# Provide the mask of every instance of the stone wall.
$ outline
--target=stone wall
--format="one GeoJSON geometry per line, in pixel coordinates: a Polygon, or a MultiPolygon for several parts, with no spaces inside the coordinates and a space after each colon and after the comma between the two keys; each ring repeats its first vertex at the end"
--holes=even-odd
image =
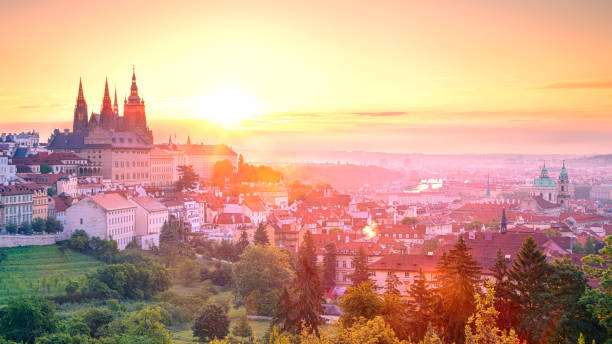
{"type": "Polygon", "coordinates": [[[66,231],[64,232],[55,234],[35,235],[0,235],[0,247],[10,247],[29,246],[33,246],[52,245],[59,241],[66,240],[70,238],[70,233],[66,231]]]}

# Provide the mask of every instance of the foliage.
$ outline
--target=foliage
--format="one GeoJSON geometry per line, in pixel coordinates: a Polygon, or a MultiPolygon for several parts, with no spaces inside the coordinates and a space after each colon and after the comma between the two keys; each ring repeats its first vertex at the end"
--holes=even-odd
{"type": "Polygon", "coordinates": [[[90,331],[89,334],[92,337],[98,337],[98,331],[101,327],[110,323],[113,319],[113,315],[109,309],[103,308],[89,308],[82,316],[82,320],[87,326],[90,331]]]}
{"type": "Polygon", "coordinates": [[[495,297],[494,283],[489,280],[486,285],[486,291],[484,295],[480,295],[479,293],[475,293],[475,313],[470,316],[465,327],[465,344],[518,344],[521,343],[513,329],[508,332],[500,330],[496,324],[499,313],[494,307],[495,297]]]}
{"type": "Polygon", "coordinates": [[[179,180],[177,181],[175,186],[177,191],[182,191],[186,189],[194,189],[197,185],[198,180],[199,182],[199,177],[192,165],[181,165],[183,166],[178,166],[179,180]]]}
{"type": "Polygon", "coordinates": [[[194,337],[198,337],[203,341],[208,341],[216,338],[219,339],[224,337],[228,334],[230,322],[224,310],[219,305],[213,304],[209,304],[203,308],[200,314],[196,319],[193,326],[193,331],[194,337]]]}
{"type": "Polygon", "coordinates": [[[288,185],[289,203],[293,203],[295,201],[305,201],[306,197],[312,190],[312,186],[308,184],[303,184],[301,181],[297,180],[292,183],[288,185]]]}
{"type": "Polygon", "coordinates": [[[436,301],[436,296],[430,288],[422,269],[420,269],[416,278],[415,278],[408,291],[409,299],[407,313],[408,311],[409,326],[415,337],[420,338],[424,336],[428,327],[434,320],[436,301]]]}
{"type": "Polygon", "coordinates": [[[113,240],[104,240],[97,237],[89,238],[87,233],[83,230],[76,230],[71,237],[68,243],[68,247],[78,252],[92,255],[106,262],[110,262],[115,255],[119,252],[117,242],[113,240]]]}
{"type": "Polygon", "coordinates": [[[266,229],[266,225],[262,222],[263,223],[259,223],[253,237],[254,244],[263,245],[267,245],[270,243],[266,229]]]}
{"type": "Polygon", "coordinates": [[[336,266],[337,262],[336,257],[336,245],[334,241],[329,241],[325,246],[324,251],[323,264],[322,287],[325,292],[329,290],[336,285],[336,266]]]}
{"type": "Polygon", "coordinates": [[[232,335],[237,336],[235,337],[249,338],[253,337],[253,331],[248,321],[246,316],[242,316],[235,325],[232,329],[232,335]]]}
{"type": "Polygon", "coordinates": [[[155,262],[142,262],[136,266],[130,263],[126,263],[109,265],[98,268],[95,272],[88,274],[87,279],[86,293],[92,297],[104,297],[119,296],[129,298],[149,298],[169,288],[171,283],[171,276],[167,269],[155,262]]]}
{"type": "Polygon", "coordinates": [[[588,290],[582,298],[581,303],[585,305],[589,311],[595,315],[599,322],[607,331],[608,337],[612,339],[612,236],[607,236],[604,241],[606,246],[599,250],[599,255],[590,255],[582,258],[583,265],[583,269],[591,278],[598,279],[600,283],[598,288],[594,290],[588,290]]]}
{"type": "Polygon", "coordinates": [[[231,180],[234,175],[234,167],[229,160],[225,160],[221,161],[218,161],[214,164],[213,169],[213,181],[214,185],[224,186],[227,180],[231,180]]]}
{"type": "Polygon", "coordinates": [[[45,163],[41,163],[43,164],[40,164],[40,173],[43,174],[49,174],[53,172],[53,170],[51,166],[45,163]]]}
{"type": "Polygon", "coordinates": [[[29,297],[21,297],[10,299],[7,304],[0,319],[0,333],[4,335],[6,339],[28,343],[34,343],[35,338],[55,330],[57,323],[55,312],[55,307],[53,303],[39,296],[31,296],[29,297]]]}
{"type": "Polygon", "coordinates": [[[46,218],[45,223],[45,231],[48,233],[58,233],[63,231],[63,227],[59,221],[55,218],[50,216],[46,218]]]}
{"type": "Polygon", "coordinates": [[[27,235],[31,235],[33,232],[31,225],[29,222],[23,222],[19,225],[18,229],[18,233],[21,234],[27,235]]]}
{"type": "Polygon", "coordinates": [[[184,258],[180,263],[177,268],[177,274],[180,280],[187,286],[191,286],[200,279],[200,266],[194,259],[184,258]]]}
{"type": "Polygon", "coordinates": [[[33,219],[31,224],[32,230],[35,233],[41,233],[45,231],[46,227],[46,222],[44,219],[40,218],[36,218],[34,219],[33,219]]]}
{"type": "Polygon", "coordinates": [[[236,248],[239,253],[242,253],[244,250],[249,244],[248,237],[246,229],[242,229],[241,232],[241,234],[238,243],[237,242],[236,248]]]}
{"type": "Polygon", "coordinates": [[[16,224],[10,223],[8,224],[6,224],[5,229],[9,234],[13,234],[17,233],[18,229],[18,226],[16,224]]]}
{"type": "Polygon", "coordinates": [[[377,316],[371,319],[361,318],[355,320],[350,327],[343,326],[339,322],[330,332],[324,332],[319,336],[317,336],[307,330],[302,331],[299,342],[302,344],[407,344],[407,342],[400,340],[395,334],[392,328],[386,323],[382,317],[377,316]]]}
{"type": "Polygon", "coordinates": [[[353,272],[350,276],[353,286],[356,286],[368,281],[369,281],[369,274],[367,269],[368,261],[368,257],[364,248],[360,246],[357,253],[353,258],[352,261],[354,268],[353,272]]]}
{"type": "Polygon", "coordinates": [[[478,263],[474,261],[464,240],[462,235],[458,240],[454,247],[448,253],[444,253],[439,260],[436,269],[436,281],[441,302],[444,311],[441,314],[441,324],[443,328],[443,336],[446,340],[460,343],[463,341],[464,329],[465,324],[474,310],[474,294],[479,284],[480,267],[478,263]]]}
{"type": "Polygon", "coordinates": [[[464,226],[465,231],[469,231],[478,232],[482,230],[483,224],[483,223],[477,220],[473,220],[469,223],[465,223],[464,226]]]}
{"type": "Polygon", "coordinates": [[[433,238],[425,240],[424,239],[423,245],[421,251],[422,254],[427,254],[434,251],[440,247],[440,242],[438,238],[433,238]]]}
{"type": "Polygon", "coordinates": [[[171,225],[167,220],[162,226],[159,239],[159,254],[164,260],[167,268],[168,267],[174,264],[178,256],[179,249],[180,243],[179,234],[176,226],[171,225]]]}
{"type": "Polygon", "coordinates": [[[316,258],[311,231],[307,231],[304,237],[304,241],[299,251],[299,256],[296,268],[296,274],[293,285],[293,293],[295,296],[295,301],[292,307],[296,310],[295,324],[301,324],[308,327],[316,333],[320,332],[318,328],[323,322],[321,317],[323,300],[321,292],[321,288],[318,269],[316,265],[316,258]]]}
{"type": "Polygon", "coordinates": [[[349,287],[341,298],[339,305],[343,310],[344,312],[340,318],[340,322],[346,327],[350,327],[358,318],[371,319],[380,314],[382,306],[382,301],[374,290],[373,282],[367,281],[355,286],[349,287]]]}
{"type": "Polygon", "coordinates": [[[271,246],[249,245],[240,256],[240,260],[233,265],[233,277],[237,300],[244,301],[248,295],[257,290],[263,293],[272,290],[279,291],[292,280],[294,274],[290,265],[288,252],[276,246],[271,246]]]}

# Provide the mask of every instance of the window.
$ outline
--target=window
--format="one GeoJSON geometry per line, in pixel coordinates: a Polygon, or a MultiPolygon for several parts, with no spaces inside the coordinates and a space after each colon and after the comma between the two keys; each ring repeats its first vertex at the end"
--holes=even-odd
{"type": "Polygon", "coordinates": [[[83,225],[83,218],[80,218],[80,225],[83,225]]]}

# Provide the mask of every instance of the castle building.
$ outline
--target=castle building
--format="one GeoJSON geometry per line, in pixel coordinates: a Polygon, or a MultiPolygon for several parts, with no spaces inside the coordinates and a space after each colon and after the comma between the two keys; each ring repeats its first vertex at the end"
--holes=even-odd
{"type": "Polygon", "coordinates": [[[119,116],[119,108],[115,89],[114,105],[111,99],[107,79],[105,86],[100,113],[88,113],[88,107],[83,92],[83,87],[80,79],[78,93],[74,112],[72,133],[66,129],[63,133],[56,129],[49,141],[48,149],[57,152],[72,152],[84,159],[88,159],[95,170],[100,172],[103,179],[109,180],[114,184],[132,185],[137,184],[148,184],[150,180],[150,152],[153,147],[153,137],[152,132],[147,126],[144,100],[139,96],[136,81],[135,71],[133,71],[130,95],[124,102],[123,116],[119,116]]]}

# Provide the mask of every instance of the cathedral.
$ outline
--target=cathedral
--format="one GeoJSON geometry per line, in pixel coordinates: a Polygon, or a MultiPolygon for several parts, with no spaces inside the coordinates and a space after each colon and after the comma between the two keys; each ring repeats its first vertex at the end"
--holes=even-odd
{"type": "Polygon", "coordinates": [[[77,174],[81,176],[100,176],[113,184],[142,185],[150,182],[150,152],[153,147],[153,133],[147,126],[144,102],[138,94],[135,72],[133,71],[130,95],[124,101],[123,116],[119,116],[119,108],[116,92],[112,103],[107,80],[105,86],[100,113],[88,113],[88,107],[83,92],[82,82],[79,82],[79,88],[74,112],[72,133],[67,129],[63,131],[56,129],[49,140],[48,149],[57,152],[72,152],[83,158],[88,160],[88,164],[79,168],[77,174]]]}
{"type": "Polygon", "coordinates": [[[106,81],[100,114],[93,113],[88,117],[88,108],[83,93],[82,83],[80,79],[78,94],[74,112],[73,127],[73,133],[93,131],[97,127],[110,131],[129,132],[134,132],[143,135],[143,138],[148,138],[149,143],[153,142],[152,132],[147,127],[144,101],[139,97],[136,81],[135,70],[133,70],[132,81],[129,97],[124,100],[123,116],[119,116],[119,109],[116,88],[114,95],[114,104],[111,99],[107,81],[106,81]]]}
{"type": "Polygon", "coordinates": [[[570,197],[569,180],[566,168],[564,162],[557,182],[550,178],[545,164],[543,166],[539,177],[535,179],[531,189],[531,196],[538,196],[548,202],[557,204],[562,207],[567,208],[570,197]]]}

